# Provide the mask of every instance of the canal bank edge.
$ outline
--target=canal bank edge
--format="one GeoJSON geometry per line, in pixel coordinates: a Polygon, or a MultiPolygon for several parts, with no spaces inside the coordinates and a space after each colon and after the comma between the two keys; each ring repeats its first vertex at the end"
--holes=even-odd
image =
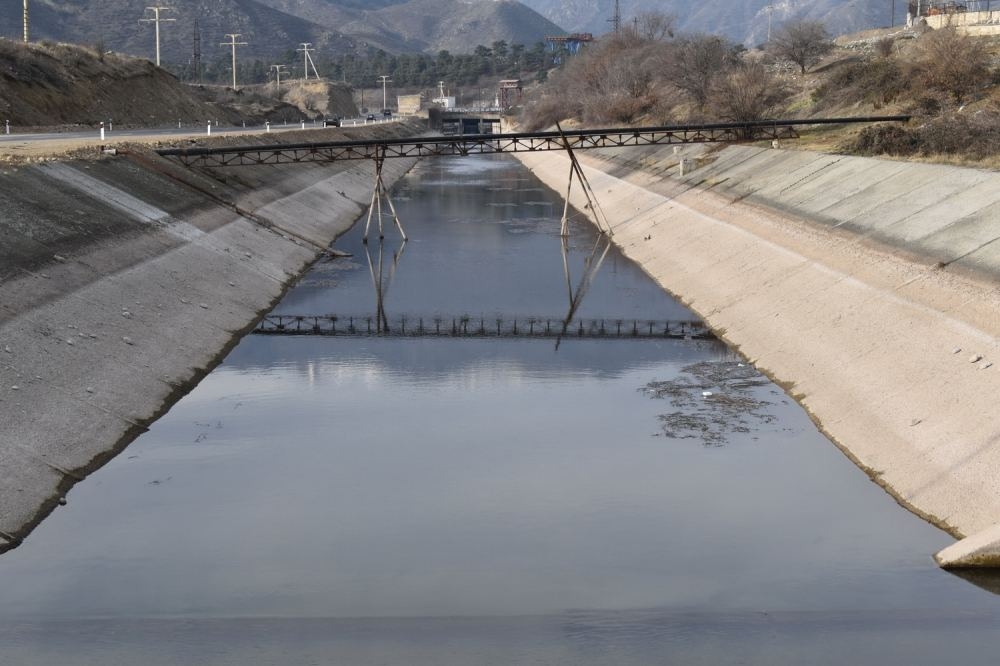
{"type": "MultiPolygon", "coordinates": [[[[48,162],[0,172],[0,346],[0,552],[15,546],[62,501],[70,487],[113,457],[205,376],[318,256],[365,211],[374,187],[374,165],[368,161],[192,170],[146,150],[93,161],[48,162]]],[[[424,130],[414,123],[401,123],[358,130],[368,136],[411,136],[424,130]]],[[[386,160],[382,177],[391,184],[413,166],[413,159],[386,160]]],[[[294,132],[273,140],[302,141],[294,132]]]]}
{"type": "MultiPolygon", "coordinates": [[[[973,169],[744,146],[712,152],[702,145],[680,149],[669,146],[578,152],[598,201],[613,228],[615,242],[661,285],[702,316],[719,335],[785,388],[843,451],[903,505],[958,537],[968,537],[937,554],[943,567],[1000,567],[1000,431],[994,398],[1000,393],[1000,226],[1000,174],[973,169]]],[[[555,191],[565,192],[568,162],[562,153],[518,154],[519,158],[555,191]]],[[[581,211],[587,203],[577,187],[571,202],[581,211]]]]}

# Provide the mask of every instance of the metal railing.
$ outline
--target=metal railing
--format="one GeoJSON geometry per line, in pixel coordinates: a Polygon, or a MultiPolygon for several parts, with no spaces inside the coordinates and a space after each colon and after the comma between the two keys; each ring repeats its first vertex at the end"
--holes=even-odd
{"type": "Polygon", "coordinates": [[[177,158],[188,166],[216,167],[250,165],[267,165],[304,162],[329,162],[341,160],[444,156],[598,148],[717,142],[739,142],[798,138],[798,127],[881,122],[906,122],[911,117],[899,115],[816,119],[776,120],[632,128],[591,129],[501,134],[447,136],[299,143],[259,146],[171,148],[156,150],[160,156],[177,158]]]}

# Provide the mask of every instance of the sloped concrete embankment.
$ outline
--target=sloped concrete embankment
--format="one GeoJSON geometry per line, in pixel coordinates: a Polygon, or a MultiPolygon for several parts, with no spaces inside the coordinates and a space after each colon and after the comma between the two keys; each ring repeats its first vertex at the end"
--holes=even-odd
{"type": "MultiPolygon", "coordinates": [[[[193,171],[149,153],[90,162],[51,163],[0,172],[0,394],[0,551],[17,544],[57,503],[69,487],[109,459],[205,375],[303,270],[368,207],[375,169],[368,161],[193,171]]],[[[384,174],[390,183],[412,166],[412,160],[386,160],[384,174]]]]}
{"type": "MultiPolygon", "coordinates": [[[[938,554],[942,566],[1000,566],[1000,414],[995,407],[1000,385],[1000,174],[970,169],[751,147],[730,147],[713,154],[700,147],[675,153],[673,147],[580,152],[587,174],[614,229],[616,243],[662,285],[690,306],[747,358],[786,387],[839,446],[904,505],[959,537],[975,535],[938,554]],[[689,159],[682,177],[677,166],[684,157],[689,159]]],[[[563,154],[524,154],[521,159],[558,192],[564,190],[568,166],[563,154]]],[[[572,202],[581,209],[584,201],[577,195],[572,202]]]]}

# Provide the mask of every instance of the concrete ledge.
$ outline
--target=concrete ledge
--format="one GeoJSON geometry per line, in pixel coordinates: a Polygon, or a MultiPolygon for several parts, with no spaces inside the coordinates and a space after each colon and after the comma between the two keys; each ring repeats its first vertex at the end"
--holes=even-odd
{"type": "Polygon", "coordinates": [[[948,569],[973,568],[1000,568],[1000,522],[998,524],[964,539],[942,550],[935,555],[935,559],[941,567],[948,569]]]}

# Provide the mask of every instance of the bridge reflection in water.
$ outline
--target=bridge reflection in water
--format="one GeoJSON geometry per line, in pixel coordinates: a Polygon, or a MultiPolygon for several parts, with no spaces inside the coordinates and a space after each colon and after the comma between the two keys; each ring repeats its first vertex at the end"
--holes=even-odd
{"type": "Polygon", "coordinates": [[[675,320],[610,317],[576,317],[577,311],[611,247],[609,236],[599,234],[590,253],[584,260],[584,268],[579,280],[574,288],[570,269],[568,239],[560,237],[561,252],[569,306],[565,315],[541,316],[498,314],[474,314],[446,315],[441,313],[397,315],[390,320],[385,308],[385,301],[398,269],[407,244],[406,238],[392,253],[390,262],[387,258],[387,241],[379,239],[377,250],[365,243],[364,247],[374,294],[374,314],[271,314],[264,317],[252,332],[264,335],[447,337],[505,337],[554,338],[558,343],[565,338],[614,339],[715,339],[714,335],[703,322],[696,320],[675,320]]]}
{"type": "Polygon", "coordinates": [[[267,315],[252,332],[257,334],[278,335],[363,336],[442,337],[528,337],[543,338],[672,339],[715,339],[713,335],[701,321],[620,319],[610,318],[578,318],[567,323],[562,317],[502,316],[448,316],[437,314],[426,316],[402,315],[391,321],[383,318],[381,328],[377,315],[293,315],[267,315]]]}

